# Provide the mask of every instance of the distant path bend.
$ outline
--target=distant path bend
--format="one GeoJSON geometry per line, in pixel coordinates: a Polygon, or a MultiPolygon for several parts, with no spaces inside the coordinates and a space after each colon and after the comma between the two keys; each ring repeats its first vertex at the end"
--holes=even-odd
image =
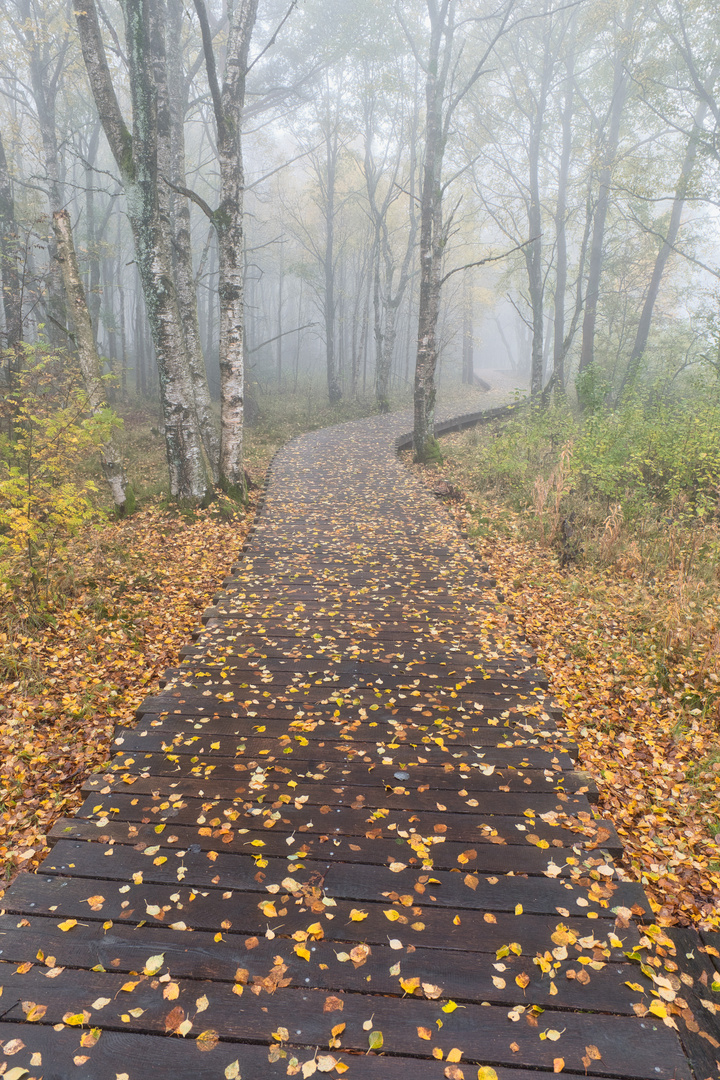
{"type": "Polygon", "coordinates": [[[639,943],[637,917],[650,911],[641,887],[619,880],[611,859],[621,848],[612,825],[594,817],[592,791],[573,770],[574,751],[530,652],[495,603],[493,587],[444,510],[398,460],[394,446],[408,419],[390,415],[306,434],[283,449],[273,461],[265,500],[250,541],[205,617],[205,625],[158,696],[144,702],[136,728],[118,730],[111,769],[88,780],[85,805],[53,830],[55,845],[37,875],[21,875],[8,891],[0,924],[3,1060],[46,1080],[186,1080],[346,1074],[349,1080],[476,1079],[521,1080],[562,1067],[566,1076],[693,1080],[678,1034],[655,1014],[635,1015],[654,1001],[650,982],[624,954],[639,943]]]}

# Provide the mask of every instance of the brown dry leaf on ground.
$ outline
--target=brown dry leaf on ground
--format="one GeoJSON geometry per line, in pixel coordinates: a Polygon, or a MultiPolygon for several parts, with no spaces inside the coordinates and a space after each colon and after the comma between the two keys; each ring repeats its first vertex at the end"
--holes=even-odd
{"type": "Polygon", "coordinates": [[[107,763],[114,724],[133,723],[135,709],[147,695],[157,691],[161,674],[178,661],[178,649],[188,641],[250,527],[258,494],[253,490],[249,513],[224,521],[213,507],[184,518],[152,504],[127,519],[79,536],[72,552],[73,578],[70,595],[49,610],[50,622],[34,629],[29,619],[22,633],[0,632],[0,656],[6,671],[13,664],[17,676],[0,682],[0,785],[2,805],[0,820],[0,861],[6,882],[20,869],[34,869],[48,849],[44,838],[58,817],[73,812],[82,802],[80,790],[86,775],[107,763]]]}
{"type": "MultiPolygon", "coordinates": [[[[714,646],[720,611],[699,610],[684,594],[681,568],[660,582],[644,583],[632,559],[618,560],[609,568],[578,564],[561,569],[557,553],[531,536],[522,514],[472,491],[473,476],[463,469],[460,453],[453,450],[453,461],[445,460],[444,478],[463,491],[463,501],[447,506],[496,581],[500,610],[538,651],[538,665],[548,675],[552,692],[579,747],[579,767],[591,774],[600,791],[599,809],[613,819],[626,848],[623,863],[629,877],[644,884],[658,924],[695,924],[708,930],[720,928],[720,770],[718,747],[718,654],[714,646]],[[675,659],[665,639],[672,619],[691,642],[675,659]],[[473,512],[481,508],[484,534],[479,536],[473,512]],[[666,666],[659,681],[656,658],[660,651],[666,666]]],[[[438,483],[438,469],[415,466],[432,490],[438,483]]]]}

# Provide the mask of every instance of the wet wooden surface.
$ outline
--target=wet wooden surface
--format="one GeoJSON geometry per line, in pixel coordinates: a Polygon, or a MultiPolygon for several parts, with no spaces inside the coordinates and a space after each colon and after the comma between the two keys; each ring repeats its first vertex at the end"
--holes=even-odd
{"type": "MultiPolygon", "coordinates": [[[[228,552],[231,572],[159,694],[142,704],[137,727],[117,730],[111,766],[85,783],[86,801],[75,818],[61,820],[53,830],[53,849],[36,875],[21,875],[7,893],[0,921],[0,1061],[9,1075],[77,1080],[122,1080],[347,1075],[350,1080],[528,1079],[541,1073],[662,1080],[702,1080],[714,1052],[712,1030],[659,1008],[665,968],[647,964],[649,905],[639,885],[623,880],[614,863],[622,848],[614,827],[597,812],[595,786],[574,768],[575,748],[529,647],[518,636],[488,577],[444,510],[398,462],[393,443],[404,426],[393,417],[343,425],[297,439],[275,458],[262,511],[243,554],[228,552]]],[[[707,968],[684,981],[689,1016],[702,996],[716,950],[708,939],[707,968]]]]}

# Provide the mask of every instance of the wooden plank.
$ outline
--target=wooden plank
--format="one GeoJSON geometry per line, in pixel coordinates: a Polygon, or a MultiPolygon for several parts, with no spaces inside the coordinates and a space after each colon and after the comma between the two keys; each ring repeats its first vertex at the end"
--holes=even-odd
{"type": "MultiPolygon", "coordinates": [[[[49,980],[36,968],[21,977],[22,994],[46,1007],[43,1024],[60,1023],[70,1008],[114,1029],[164,1034],[167,1016],[175,1009],[194,1019],[193,1028],[222,1030],[224,1040],[268,1043],[277,1027],[287,1025],[290,1045],[327,1046],[334,1026],[340,1021],[345,1024],[341,1040],[344,1048],[367,1051],[369,1036],[363,1025],[371,1018],[371,1029],[382,1032],[386,1054],[410,1055],[429,1051],[418,1034],[418,1027],[437,1032],[436,1021],[442,1017],[443,1027],[430,1041],[447,1052],[452,1046],[463,1050],[463,1060],[477,1064],[487,1062],[550,1070],[560,1049],[569,1068],[580,1070],[588,1043],[598,1048],[599,1060],[590,1059],[587,1076],[614,1074],[632,1078],[645,1078],[648,1059],[656,1061],[655,1074],[660,1080],[690,1080],[690,1071],[675,1033],[661,1024],[632,1017],[546,1010],[534,1024],[509,1022],[506,1007],[468,1005],[443,1015],[441,1002],[344,993],[328,1012],[325,991],[284,989],[260,996],[245,991],[239,998],[227,984],[174,980],[179,993],[172,1003],[163,998],[164,985],[156,979],[139,980],[130,992],[122,992],[122,985],[130,985],[123,975],[79,971],[66,968],[58,978],[49,980]],[[557,1042],[537,1037],[542,1030],[563,1031],[557,1042]],[[198,1015],[199,1002],[207,1000],[201,1020],[198,1015]],[[109,1004],[94,1008],[93,1003],[106,998],[109,1004]]],[[[24,1016],[14,973],[2,979],[7,991],[5,1020],[23,1021],[24,1016]]]]}
{"type": "MultiPolygon", "coordinates": [[[[176,1080],[218,1080],[236,1060],[241,1063],[243,1080],[263,1080],[286,1077],[289,1057],[272,1063],[268,1061],[268,1047],[239,1042],[222,1042],[212,1052],[201,1054],[196,1051],[192,1039],[136,1035],[122,1031],[104,1030],[101,1039],[91,1050],[80,1047],[80,1032],[71,1028],[56,1032],[43,1025],[22,1026],[9,1023],[0,1023],[0,1040],[7,1045],[21,1035],[24,1045],[8,1062],[31,1069],[32,1054],[39,1054],[42,1065],[52,1064],[51,1080],[116,1080],[119,1066],[134,1080],[143,1080],[151,1071],[160,1076],[171,1076],[176,1080]],[[87,1058],[77,1065],[75,1058],[87,1058]]],[[[337,1051],[336,1057],[349,1061],[351,1068],[345,1075],[350,1080],[360,1080],[361,1076],[373,1080],[405,1080],[409,1068],[421,1080],[437,1080],[437,1062],[372,1055],[366,1058],[337,1051]]],[[[314,1049],[309,1048],[299,1054],[300,1061],[310,1060],[314,1049]]]]}
{"type": "MultiPolygon", "coordinates": [[[[291,776],[304,782],[296,789],[295,795],[301,795],[309,786],[346,785],[352,777],[352,790],[359,788],[379,789],[401,793],[430,791],[439,794],[465,792],[467,797],[501,788],[512,792],[545,793],[558,791],[590,794],[591,784],[587,777],[575,772],[513,767],[506,769],[493,766],[490,775],[470,766],[464,771],[408,762],[403,770],[394,765],[386,765],[377,759],[369,764],[356,760],[352,765],[328,763],[322,760],[297,762],[291,776]]],[[[201,756],[196,753],[181,755],[170,751],[164,754],[150,753],[139,755],[120,753],[108,763],[102,778],[114,779],[115,774],[138,775],[149,773],[155,776],[203,776],[209,768],[214,780],[237,780],[239,775],[252,773],[252,767],[215,753],[201,756]]],[[[283,782],[283,773],[290,773],[287,762],[258,764],[269,776],[283,782]]]]}
{"type": "MultiPolygon", "coordinates": [[[[237,760],[267,759],[287,764],[287,757],[292,756],[293,766],[299,761],[351,762],[360,759],[367,764],[377,761],[379,752],[384,757],[390,756],[384,742],[376,740],[363,743],[354,738],[352,743],[330,743],[319,749],[317,745],[301,745],[296,736],[286,735],[282,741],[258,736],[242,736],[200,732],[171,732],[163,735],[161,723],[156,729],[143,725],[133,729],[121,728],[113,741],[114,747],[128,753],[153,753],[165,751],[180,755],[199,755],[210,754],[218,759],[228,757],[237,760]]],[[[560,749],[553,741],[534,746],[527,740],[519,739],[515,745],[502,735],[502,745],[498,747],[497,743],[478,743],[477,747],[453,748],[452,768],[461,768],[465,761],[475,761],[490,765],[518,768],[525,764],[530,768],[572,770],[574,762],[564,743],[560,749]]],[[[443,766],[451,753],[447,747],[430,742],[419,748],[430,764],[443,766]]]]}
{"type": "MultiPolygon", "coordinates": [[[[192,847],[205,851],[221,849],[224,853],[247,853],[254,844],[261,847],[265,856],[287,857],[288,851],[303,850],[303,860],[348,859],[358,863],[384,865],[405,858],[413,865],[421,862],[402,838],[368,838],[364,835],[330,836],[319,831],[315,834],[304,833],[301,841],[290,840],[292,835],[289,830],[234,829],[206,828],[203,836],[197,827],[180,826],[174,821],[169,829],[151,824],[136,824],[116,818],[99,829],[96,822],[80,818],[60,819],[49,833],[48,841],[51,845],[62,839],[83,840],[107,845],[128,844],[137,848],[141,845],[155,847],[159,841],[164,845],[174,844],[174,850],[192,847]]],[[[508,872],[532,874],[544,874],[551,860],[559,866],[561,877],[570,876],[581,853],[580,847],[542,849],[534,844],[513,844],[511,852],[504,849],[508,846],[493,844],[481,837],[471,850],[466,843],[452,842],[433,845],[431,855],[433,866],[438,869],[458,868],[491,874],[508,872]]],[[[602,853],[585,854],[589,866],[606,866],[602,853]]]]}
{"type": "MultiPolygon", "coordinates": [[[[311,834],[394,839],[405,834],[444,838],[446,843],[459,842],[465,847],[479,843],[506,844],[534,843],[532,836],[557,848],[570,842],[593,851],[606,845],[618,847],[620,843],[611,823],[585,815],[584,820],[570,816],[567,820],[559,816],[546,820],[521,816],[443,814],[440,823],[437,814],[416,813],[412,808],[373,817],[366,809],[338,808],[330,817],[322,812],[310,815],[304,808],[286,805],[273,828],[279,833],[299,833],[302,838],[311,834]]],[[[79,818],[91,818],[100,829],[117,820],[182,826],[208,825],[217,819],[217,827],[239,808],[232,800],[198,800],[191,798],[166,799],[158,793],[140,798],[121,791],[110,795],[91,794],[77,812],[79,818]]],[[[253,828],[273,812],[271,806],[251,808],[243,827],[253,828]]]]}
{"type": "Polygon", "coordinates": [[[687,1004],[679,1023],[680,1037],[696,1077],[711,1080],[720,1074],[720,1018],[707,1007],[717,995],[712,990],[712,983],[717,980],[717,973],[712,962],[712,956],[704,952],[700,934],[692,928],[671,927],[665,931],[675,948],[675,955],[683,975],[682,995],[687,1004]]]}
{"type": "MultiPolygon", "coordinates": [[[[263,873],[258,874],[254,855],[215,851],[212,860],[206,853],[178,850],[160,844],[151,846],[149,855],[124,846],[94,845],[81,841],[59,840],[42,864],[40,872],[94,879],[101,865],[104,877],[125,883],[138,874],[143,882],[173,885],[179,881],[207,890],[255,892],[267,897],[267,884],[290,879],[304,885],[321,879],[328,897],[380,901],[385,897],[409,896],[416,905],[432,904],[457,910],[551,914],[561,908],[594,918],[611,908],[636,908],[639,913],[651,911],[641,886],[630,882],[599,881],[582,878],[577,882],[541,876],[498,876],[410,867],[395,872],[386,866],[341,861],[344,853],[327,845],[327,860],[292,863],[295,868],[289,873],[287,859],[263,858],[263,873]]],[[[399,910],[398,921],[406,918],[399,910]]]]}
{"type": "MultiPolygon", "coordinates": [[[[492,694],[457,691],[446,691],[440,686],[424,695],[422,702],[430,710],[443,706],[454,711],[462,704],[473,715],[498,715],[511,710],[534,727],[547,728],[554,714],[559,716],[559,711],[537,695],[522,708],[513,692],[505,691],[492,694]],[[542,709],[539,715],[532,715],[528,709],[542,709]]],[[[328,703],[330,698],[347,697],[359,706],[379,705],[378,698],[373,690],[350,683],[342,683],[307,677],[297,682],[295,695],[291,686],[272,691],[272,697],[277,702],[297,704],[299,700],[320,704],[328,703]]],[[[179,688],[160,692],[141,703],[137,710],[138,717],[148,712],[161,713],[178,709],[185,715],[214,713],[218,715],[232,715],[237,712],[238,703],[187,689],[179,688]]],[[[243,690],[267,691],[269,685],[259,676],[241,683],[231,691],[234,695],[243,690]]],[[[394,698],[390,704],[395,704],[394,694],[412,693],[412,689],[394,691],[383,688],[384,696],[394,698]]]]}
{"type": "MultiPolygon", "coordinates": [[[[448,754],[467,748],[475,749],[486,746],[527,746],[546,745],[554,750],[565,748],[572,754],[574,745],[564,732],[549,725],[534,727],[528,724],[525,717],[511,711],[511,717],[502,717],[506,710],[483,710],[462,721],[449,722],[449,709],[423,710],[427,715],[412,718],[408,709],[379,707],[371,713],[373,720],[360,714],[360,708],[343,699],[341,719],[334,716],[339,708],[336,701],[315,702],[308,704],[304,699],[280,702],[249,698],[247,706],[239,702],[231,713],[225,715],[178,709],[171,711],[142,713],[142,723],[134,730],[140,733],[158,731],[173,733],[210,731],[216,735],[235,735],[242,739],[262,736],[274,740],[283,739],[302,744],[301,739],[322,741],[340,738],[353,743],[402,743],[406,746],[448,754]]],[[[127,728],[119,728],[117,738],[124,737],[127,728]]]]}
{"type": "MultiPolygon", "coordinates": [[[[13,964],[36,963],[38,953],[55,958],[55,965],[88,970],[99,966],[115,973],[141,972],[151,956],[163,955],[165,968],[176,979],[193,978],[233,984],[238,969],[245,969],[247,985],[266,977],[281,949],[291,987],[403,995],[399,976],[389,973],[398,961],[398,953],[384,942],[369,947],[366,961],[356,967],[352,961],[338,961],[341,945],[328,941],[313,942],[311,962],[297,955],[287,940],[262,938],[250,951],[238,935],[226,935],[218,943],[210,933],[195,932],[189,945],[189,934],[156,926],[130,927],[117,924],[107,931],[101,923],[79,924],[71,933],[61,931],[51,919],[34,917],[18,928],[18,917],[0,916],[0,960],[13,964]]],[[[485,1000],[512,1006],[516,975],[528,974],[527,994],[532,1002],[551,1008],[571,1008],[634,1016],[633,1004],[644,997],[626,985],[637,980],[637,967],[617,959],[594,971],[572,959],[561,966],[552,981],[529,958],[510,954],[498,967],[494,954],[418,947],[402,957],[401,968],[404,980],[416,979],[443,988],[443,997],[461,1002],[485,1000]],[[577,975],[585,971],[588,981],[578,982],[577,975]]],[[[582,947],[578,946],[576,955],[583,955],[582,947]]]]}
{"type": "Polygon", "coordinates": [[[309,679],[313,681],[322,680],[324,684],[365,687],[384,686],[391,677],[396,691],[433,691],[439,688],[447,692],[461,689],[466,693],[475,693],[480,695],[529,694],[547,685],[536,680],[510,675],[495,676],[481,673],[428,673],[418,670],[402,673],[391,669],[369,670],[369,665],[324,662],[318,663],[305,659],[284,665],[270,666],[263,663],[240,665],[216,665],[217,671],[205,671],[197,665],[187,669],[169,669],[163,680],[163,692],[202,691],[222,688],[224,694],[229,684],[235,686],[255,682],[271,673],[274,690],[292,686],[309,679]]]}
{"type": "MultiPolygon", "coordinates": [[[[355,808],[401,810],[413,807],[419,811],[458,814],[485,814],[514,815],[553,813],[591,814],[591,805],[584,795],[566,795],[561,792],[533,792],[477,791],[467,797],[456,792],[443,793],[441,802],[434,792],[416,790],[402,794],[390,791],[344,785],[333,788],[318,784],[316,790],[309,785],[301,791],[305,808],[329,806],[327,813],[349,806],[355,808]]],[[[200,776],[187,777],[128,775],[127,779],[106,780],[104,776],[92,775],[83,785],[83,792],[104,794],[131,789],[136,796],[157,792],[168,796],[175,794],[191,799],[226,799],[251,803],[261,794],[274,799],[287,787],[287,779],[282,785],[272,777],[258,782],[257,788],[250,788],[251,780],[244,780],[241,773],[237,781],[220,779],[214,780],[211,769],[200,776]]]]}
{"type": "MultiPolygon", "coordinates": [[[[384,640],[380,642],[356,635],[343,638],[334,633],[332,640],[312,637],[301,640],[283,639],[273,640],[271,634],[235,636],[226,640],[215,630],[204,633],[214,652],[228,658],[244,659],[262,654],[270,658],[339,655],[359,659],[381,660],[387,662],[405,661],[444,664],[484,665],[498,671],[531,671],[541,680],[547,677],[541,670],[532,666],[538,657],[525,645],[521,651],[510,654],[488,645],[481,645],[477,640],[464,650],[454,643],[444,647],[435,641],[399,640],[394,643],[384,640]]],[[[202,657],[211,656],[205,645],[187,643],[178,653],[190,662],[198,662],[202,657]]]]}
{"type": "MultiPolygon", "coordinates": [[[[95,846],[85,840],[58,839],[53,850],[42,863],[42,873],[68,874],[71,866],[73,876],[92,877],[101,856],[110,861],[102,863],[105,876],[128,880],[138,870],[142,870],[146,881],[177,881],[176,860],[180,858],[185,871],[183,880],[208,888],[213,881],[217,888],[239,888],[264,891],[263,885],[256,886],[253,840],[245,839],[245,850],[231,851],[225,843],[207,840],[208,847],[202,848],[194,842],[186,848],[165,846],[162,837],[155,834],[148,846],[153,855],[153,866],[134,853],[141,850],[141,842],[125,845],[105,842],[95,846]],[[208,861],[207,851],[214,851],[213,858],[208,861]],[[159,867],[154,865],[155,860],[164,860],[159,867]]],[[[308,875],[326,874],[329,864],[385,867],[405,859],[427,878],[426,870],[409,847],[374,841],[366,841],[366,856],[353,850],[358,845],[325,843],[309,854],[307,841],[291,845],[276,843],[276,852],[270,851],[270,836],[266,833],[261,841],[263,860],[270,860],[268,874],[282,874],[287,862],[277,863],[277,857],[287,861],[288,854],[302,850],[301,862],[308,865],[308,875]],[[378,855],[372,855],[373,845],[378,848],[378,855]]],[[[495,854],[497,864],[506,856],[503,866],[490,867],[499,872],[532,875],[532,870],[524,868],[525,855],[539,854],[533,876],[544,876],[549,865],[559,874],[559,853],[557,849],[545,854],[534,848],[514,848],[510,853],[487,845],[488,854],[495,854]]],[[[437,856],[446,846],[439,845],[432,852],[432,871],[438,882],[447,882],[443,874],[437,875],[450,861],[437,856]]],[[[480,858],[469,859],[460,867],[463,875],[480,873],[483,854],[480,850],[480,858]]],[[[602,881],[613,881],[611,870],[600,858],[591,862],[608,870],[609,876],[603,875],[602,881]]],[[[577,866],[566,866],[566,878],[573,869],[575,877],[579,875],[577,866]]],[[[643,901],[642,894],[638,892],[632,903],[643,901]]],[[[613,895],[613,901],[627,905],[628,900],[617,900],[613,895]]],[[[393,886],[393,879],[388,877],[388,885],[393,886]]],[[[574,864],[579,862],[568,852],[574,864]]]]}
{"type": "MultiPolygon", "coordinates": [[[[22,1049],[14,1051],[7,1064],[28,1068],[30,1073],[37,1077],[37,1066],[32,1067],[32,1054],[39,1054],[44,1068],[51,1061],[53,1073],[43,1074],[46,1080],[117,1080],[119,1066],[134,1080],[144,1080],[150,1072],[178,1080],[218,1080],[236,1061],[241,1069],[242,1080],[285,1080],[289,1062],[296,1060],[300,1063],[316,1059],[316,1047],[294,1047],[291,1051],[281,1050],[282,1057],[273,1061],[268,1060],[268,1046],[239,1042],[220,1042],[212,1052],[201,1054],[196,1052],[193,1036],[186,1038],[132,1034],[124,1031],[104,1030],[101,1038],[92,1049],[80,1046],[80,1032],[72,1027],[56,1032],[47,1026],[0,1023],[0,1043],[9,1044],[21,1034],[25,1044],[22,1049]]],[[[331,1053],[347,1067],[346,1080],[406,1080],[410,1073],[419,1080],[436,1080],[443,1075],[437,1061],[393,1055],[349,1053],[341,1049],[331,1053]]],[[[537,1072],[497,1067],[498,1080],[536,1080],[537,1072]]],[[[583,1080],[584,1074],[564,1072],[566,1080],[583,1080]]]]}
{"type": "MultiPolygon", "coordinates": [[[[19,876],[4,897],[5,910],[26,917],[41,915],[61,921],[77,919],[79,925],[110,922],[136,927],[140,922],[164,930],[181,922],[195,933],[203,930],[231,941],[239,936],[265,937],[270,926],[279,941],[313,925],[319,918],[307,908],[288,903],[286,915],[268,919],[259,907],[260,896],[238,892],[226,897],[216,890],[194,890],[183,885],[134,884],[118,886],[117,881],[98,877],[92,880],[44,875],[19,876]],[[89,896],[102,897],[102,905],[89,906],[89,896]],[[147,906],[159,908],[160,914],[148,916],[147,906]],[[223,928],[221,923],[230,921],[231,927],[223,928]]],[[[327,908],[333,919],[322,918],[324,940],[351,945],[367,943],[386,945],[393,934],[403,940],[406,952],[412,947],[491,954],[515,941],[527,958],[552,947],[552,935],[561,926],[570,928],[579,941],[599,939],[608,948],[615,932],[626,947],[639,939],[633,922],[626,928],[615,930],[614,916],[604,910],[596,921],[556,912],[550,915],[494,913],[494,922],[486,919],[487,912],[466,909],[458,922],[452,909],[427,905],[407,923],[390,923],[383,911],[392,907],[390,902],[363,901],[362,906],[368,917],[357,923],[349,914],[358,907],[357,902],[338,899],[335,907],[327,908]]],[[[624,955],[611,948],[611,959],[622,962],[624,955]]]]}

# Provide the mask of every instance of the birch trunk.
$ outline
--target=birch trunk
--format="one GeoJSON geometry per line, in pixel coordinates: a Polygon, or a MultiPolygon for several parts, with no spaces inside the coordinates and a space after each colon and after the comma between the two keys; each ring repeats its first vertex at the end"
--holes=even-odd
{"type": "Polygon", "coordinates": [[[324,313],[326,348],[326,370],[329,402],[334,405],[341,400],[342,396],[338,375],[335,348],[335,321],[336,307],[334,274],[335,244],[334,236],[335,224],[335,205],[338,140],[337,125],[331,127],[329,123],[325,132],[326,152],[325,232],[325,246],[323,263],[324,277],[324,313]]]}
{"type": "Polygon", "coordinates": [[[134,238],[137,264],[158,365],[171,495],[199,503],[207,498],[211,489],[196,413],[192,382],[186,361],[184,335],[174,282],[168,230],[161,213],[158,192],[158,163],[157,96],[150,61],[165,47],[157,39],[162,37],[155,0],[123,0],[133,115],[133,135],[128,131],[118,105],[103,46],[94,0],[88,0],[76,14],[84,60],[100,119],[123,180],[129,219],[134,238]]]}
{"type": "Polygon", "coordinates": [[[388,232],[388,213],[394,198],[394,185],[399,164],[398,160],[393,181],[382,204],[377,206],[377,182],[371,150],[373,132],[371,125],[366,125],[366,174],[369,200],[376,227],[378,251],[378,263],[381,259],[384,266],[384,286],[381,290],[378,282],[375,303],[377,307],[381,299],[384,310],[384,327],[376,331],[376,377],[375,384],[376,400],[381,413],[389,410],[389,384],[397,337],[397,326],[400,310],[410,279],[417,238],[418,226],[415,204],[419,110],[416,69],[415,94],[409,134],[408,223],[407,240],[396,287],[394,282],[397,269],[388,232]]]}
{"type": "MultiPolygon", "coordinates": [[[[198,422],[204,447],[215,482],[219,480],[219,438],[209,388],[199,326],[197,295],[192,262],[191,216],[188,198],[169,189],[170,224],[176,289],[183,326],[187,358],[192,382],[198,422]]],[[[167,0],[167,82],[169,117],[168,179],[178,187],[186,187],[184,126],[186,103],[185,79],[182,62],[182,22],[183,8],[180,0],[167,0]]]]}
{"type": "MultiPolygon", "coordinates": [[[[37,113],[47,185],[48,200],[51,214],[62,208],[64,201],[56,123],[56,102],[64,60],[63,49],[59,58],[50,55],[48,42],[40,42],[34,28],[30,6],[26,3],[22,8],[26,19],[27,33],[25,39],[29,60],[30,83],[37,113]]],[[[48,256],[49,260],[47,305],[48,323],[46,333],[49,340],[59,346],[66,343],[65,329],[67,318],[63,287],[56,256],[54,231],[50,229],[48,239],[48,256]]]]}
{"type": "Polygon", "coordinates": [[[243,229],[244,179],[242,144],[242,122],[250,43],[257,13],[258,0],[238,0],[229,13],[226,66],[221,90],[218,81],[211,34],[204,0],[195,0],[195,7],[200,21],[206,64],[217,128],[217,147],[221,180],[220,204],[212,216],[218,235],[220,327],[219,357],[221,402],[220,487],[234,497],[243,498],[245,494],[245,478],[243,464],[243,432],[245,345],[244,340],[244,233],[243,229]]]}
{"type": "Polygon", "coordinates": [[[529,150],[529,198],[528,211],[529,243],[525,249],[532,316],[532,332],[530,390],[531,400],[537,401],[542,393],[544,361],[544,279],[542,263],[542,211],[540,199],[540,151],[548,87],[552,73],[549,36],[546,40],[542,80],[535,113],[532,117],[529,150]]]}
{"type": "MultiPolygon", "coordinates": [[[[427,0],[427,14],[430,31],[427,58],[422,64],[426,77],[425,93],[426,99],[425,142],[420,198],[420,279],[417,351],[414,386],[414,414],[413,451],[416,462],[437,458],[438,450],[434,435],[435,397],[435,373],[438,359],[437,332],[442,284],[442,264],[452,214],[446,223],[443,218],[443,201],[445,190],[442,180],[443,160],[448,137],[457,107],[485,71],[485,65],[499,39],[506,31],[516,0],[506,0],[490,17],[497,22],[486,46],[469,75],[463,79],[458,75],[460,56],[454,45],[457,0],[427,0]]],[[[399,4],[396,10],[402,21],[401,8],[399,4]]]]}
{"type": "Polygon", "coordinates": [[[12,180],[8,170],[2,135],[0,132],[0,267],[2,278],[2,295],[5,326],[5,346],[10,352],[9,365],[11,372],[15,369],[19,356],[19,347],[22,340],[22,298],[20,277],[18,267],[18,233],[15,215],[12,180]]]}
{"type": "Polygon", "coordinates": [[[426,132],[420,203],[420,235],[419,248],[420,272],[418,336],[414,388],[414,420],[413,443],[414,460],[421,462],[435,457],[434,421],[436,392],[435,375],[437,360],[437,329],[440,307],[442,257],[444,248],[441,174],[444,146],[442,107],[454,29],[454,6],[444,3],[440,14],[434,4],[428,8],[431,18],[431,33],[426,86],[426,132]],[[441,48],[444,37],[444,64],[441,69],[441,48]]]}
{"type": "MultiPolygon", "coordinates": [[[[74,247],[69,214],[64,210],[54,212],[52,221],[56,242],[56,249],[66,295],[67,305],[74,328],[76,347],[84,386],[90,410],[94,416],[106,409],[107,405],[103,388],[100,359],[97,352],[91,318],[87,305],[74,247]]],[[[111,437],[101,448],[101,459],[103,475],[110,489],[115,507],[119,514],[124,513],[126,501],[126,482],[120,453],[111,437]]]]}

